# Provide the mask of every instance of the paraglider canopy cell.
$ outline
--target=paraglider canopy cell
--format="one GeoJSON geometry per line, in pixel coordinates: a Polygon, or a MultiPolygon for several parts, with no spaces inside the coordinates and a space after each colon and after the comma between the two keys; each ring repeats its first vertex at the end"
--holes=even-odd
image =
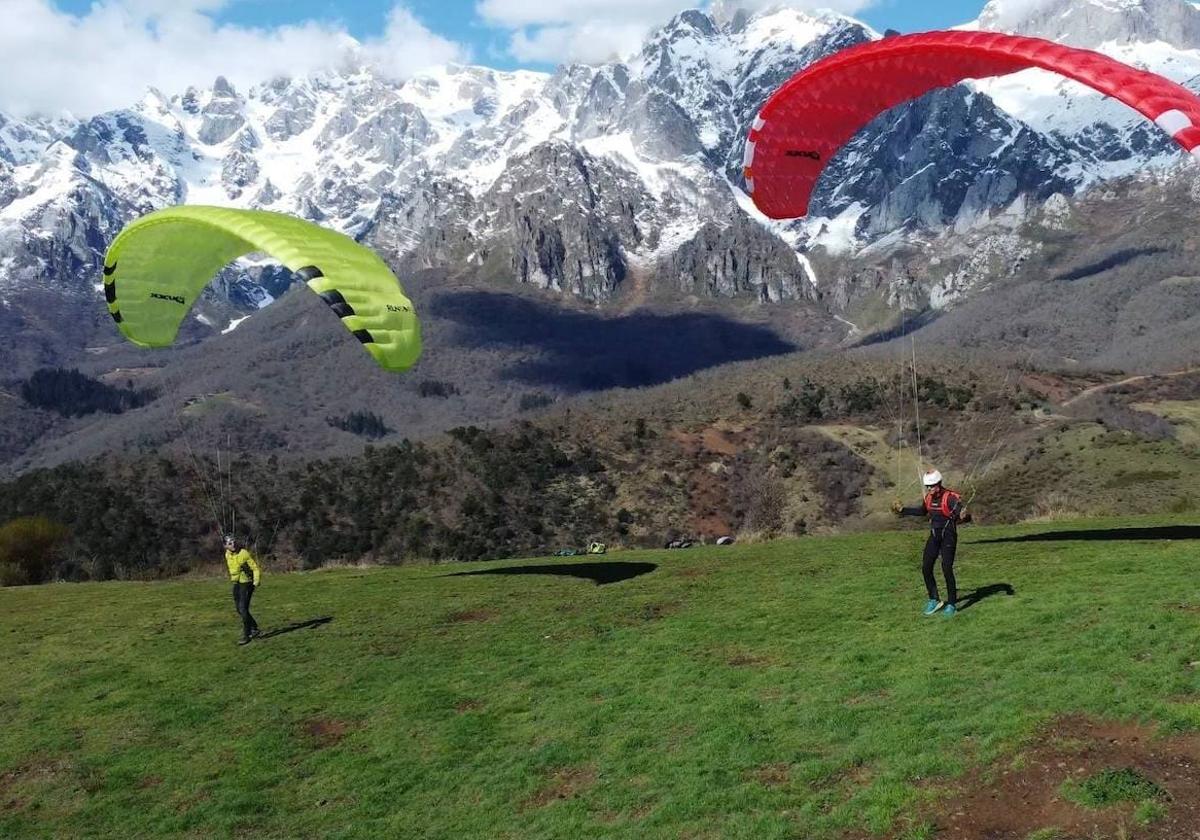
{"type": "Polygon", "coordinates": [[[402,372],[414,364],[421,352],[420,328],[413,306],[388,266],[376,254],[347,236],[281,213],[202,206],[178,206],[153,212],[129,224],[110,245],[104,261],[103,282],[108,311],[126,338],[143,347],[161,347],[173,344],[184,317],[215,274],[232,260],[254,251],[269,254],[297,274],[331,309],[382,368],[402,372]]]}

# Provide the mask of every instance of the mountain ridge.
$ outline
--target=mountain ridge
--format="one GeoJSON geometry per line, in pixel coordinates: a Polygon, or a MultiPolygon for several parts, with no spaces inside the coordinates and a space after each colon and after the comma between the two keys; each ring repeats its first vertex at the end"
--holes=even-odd
{"type": "MultiPolygon", "coordinates": [[[[631,260],[650,261],[696,239],[705,225],[725,225],[746,206],[737,199],[743,133],[764,98],[796,69],[836,50],[880,35],[848,16],[775,9],[757,14],[683,11],[650,37],[631,60],[598,66],[568,65],[551,74],[447,64],[396,84],[365,65],[301,78],[268,80],[241,94],[224,79],[170,97],[152,89],[132,107],[82,120],[73,126],[0,117],[0,232],[8,256],[0,265],[0,289],[50,282],[77,295],[92,293],[87,275],[104,243],[130,217],[173,202],[216,203],[289,211],[379,245],[406,267],[443,267],[483,274],[503,268],[527,283],[599,301],[612,299],[631,260]],[[570,172],[593,188],[626,198],[623,208],[588,195],[578,220],[565,221],[582,184],[570,172]],[[523,213],[518,200],[533,193],[551,197],[550,206],[523,213]],[[567,179],[545,178],[547,164],[567,179]],[[549,225],[532,224],[549,209],[549,225]]],[[[942,91],[880,119],[840,155],[814,202],[814,219],[767,228],[795,250],[822,248],[852,250],[907,228],[970,227],[1027,196],[1039,202],[1165,158],[1170,143],[1130,117],[1096,128],[1046,116],[1064,108],[1020,106],[1002,81],[975,84],[982,98],[961,87],[942,91]],[[968,138],[995,137],[990,149],[968,151],[968,138]]],[[[767,301],[812,297],[802,262],[773,266],[784,278],[772,293],[724,278],[715,293],[747,293],[767,301]]],[[[1156,49],[1149,62],[1200,75],[1200,54],[1156,49]]],[[[1128,6],[1162,15],[1183,0],[1145,0],[1128,6]]],[[[979,21],[1009,22],[1003,2],[987,5],[979,21]]]]}

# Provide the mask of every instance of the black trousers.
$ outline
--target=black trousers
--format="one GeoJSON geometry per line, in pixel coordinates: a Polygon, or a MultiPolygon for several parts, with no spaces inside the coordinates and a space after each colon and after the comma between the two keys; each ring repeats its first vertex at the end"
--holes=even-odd
{"type": "Polygon", "coordinates": [[[955,561],[957,537],[956,529],[952,524],[940,529],[932,529],[924,549],[923,562],[923,573],[929,599],[939,600],[937,583],[934,574],[934,565],[939,556],[941,557],[943,574],[945,578],[948,596],[947,603],[955,605],[957,598],[957,590],[953,567],[955,561]]]}
{"type": "Polygon", "coordinates": [[[237,612],[241,616],[243,624],[243,637],[248,637],[254,632],[258,630],[258,626],[250,611],[250,603],[255,587],[253,583],[233,583],[233,597],[237,612]]]}

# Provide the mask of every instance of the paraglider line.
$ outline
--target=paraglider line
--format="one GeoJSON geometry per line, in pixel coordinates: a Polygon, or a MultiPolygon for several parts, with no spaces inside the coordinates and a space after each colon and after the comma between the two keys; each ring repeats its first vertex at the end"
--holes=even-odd
{"type": "Polygon", "coordinates": [[[912,349],[912,374],[913,396],[916,430],[918,445],[918,462],[917,469],[919,474],[923,469],[924,461],[923,446],[920,415],[919,408],[919,397],[916,360],[915,341],[915,337],[911,337],[912,349]]]}

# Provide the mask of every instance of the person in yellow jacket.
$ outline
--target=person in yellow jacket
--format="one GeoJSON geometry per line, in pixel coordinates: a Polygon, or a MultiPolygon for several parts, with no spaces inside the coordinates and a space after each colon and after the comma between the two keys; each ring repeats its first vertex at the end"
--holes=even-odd
{"type": "Polygon", "coordinates": [[[226,535],[224,540],[226,564],[233,586],[233,597],[237,611],[243,621],[243,634],[238,644],[244,645],[262,633],[250,612],[250,600],[261,579],[261,570],[251,552],[233,535],[226,535]]]}

